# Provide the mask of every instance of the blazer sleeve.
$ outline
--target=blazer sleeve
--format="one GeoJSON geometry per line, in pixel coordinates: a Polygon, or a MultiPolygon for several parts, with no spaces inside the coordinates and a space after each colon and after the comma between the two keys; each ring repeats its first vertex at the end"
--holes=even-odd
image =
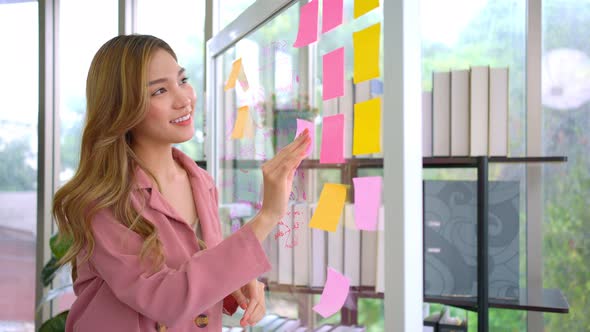
{"type": "Polygon", "coordinates": [[[262,247],[248,224],[214,247],[196,253],[178,269],[173,269],[165,265],[158,271],[152,274],[149,263],[140,261],[139,254],[143,239],[118,222],[109,210],[103,210],[93,219],[92,226],[95,239],[95,247],[90,259],[91,268],[106,282],[118,299],[140,313],[167,326],[174,326],[177,321],[190,320],[222,300],[236,289],[270,269],[270,265],[262,247]]]}

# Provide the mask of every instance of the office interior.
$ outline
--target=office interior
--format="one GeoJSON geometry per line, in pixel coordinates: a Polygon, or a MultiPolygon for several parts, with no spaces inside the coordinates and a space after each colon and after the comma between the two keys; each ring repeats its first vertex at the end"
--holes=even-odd
{"type": "MultiPolygon", "coordinates": [[[[372,99],[381,100],[379,151],[363,154],[347,153],[343,164],[320,164],[320,142],[301,170],[293,203],[317,204],[325,183],[341,183],[349,187],[343,219],[354,200],[352,178],[378,177],[382,178],[381,227],[376,233],[352,232],[356,242],[354,261],[347,250],[346,224],[343,220],[337,256],[328,247],[332,234],[325,234],[324,268],[334,256],[345,275],[346,266],[355,266],[357,283],[351,286],[342,309],[325,318],[312,309],[321,300],[325,276],[297,282],[297,249],[320,255],[311,243],[302,245],[278,227],[267,245],[280,269],[280,259],[290,267],[260,278],[266,283],[267,326],[268,330],[347,331],[443,331],[447,328],[463,331],[589,331],[588,290],[590,283],[590,194],[590,25],[590,2],[571,0],[382,0],[370,11],[355,18],[355,0],[343,0],[342,24],[322,33],[323,6],[339,1],[305,0],[101,0],[0,0],[0,238],[0,331],[36,331],[46,322],[67,311],[75,299],[69,267],[62,267],[43,285],[47,265],[54,255],[49,245],[58,230],[50,215],[53,193],[74,175],[79,159],[80,134],[84,124],[86,75],[93,55],[104,42],[119,34],[149,34],[162,38],[173,47],[197,94],[194,138],[177,146],[213,175],[220,190],[220,214],[226,236],[245,224],[258,207],[261,182],[258,167],[294,134],[292,125],[281,129],[280,122],[300,117],[311,122],[320,138],[323,117],[354,112],[354,103],[372,99]],[[471,76],[475,68],[504,69],[506,105],[503,152],[491,156],[488,147],[481,154],[451,152],[453,128],[447,130],[449,152],[432,152],[440,141],[436,129],[440,122],[434,114],[439,78],[451,79],[458,72],[471,76]],[[354,33],[380,23],[379,73],[369,80],[354,83],[354,33]],[[322,56],[344,46],[344,95],[325,101],[323,97],[322,56]],[[320,26],[315,43],[296,48],[302,7],[318,1],[320,26]],[[249,104],[256,132],[250,142],[231,139],[236,109],[249,104]],[[249,93],[239,84],[232,90],[223,89],[235,60],[241,57],[250,87],[249,93]],[[450,215],[464,207],[458,219],[432,220],[437,204],[445,200],[450,215]],[[425,105],[430,105],[430,124],[425,123],[425,105]],[[366,265],[373,277],[364,279],[366,265]],[[361,250],[372,242],[371,252],[361,250]]],[[[239,326],[239,314],[223,319],[228,331],[239,326]]],[[[353,144],[353,120],[347,118],[344,128],[350,132],[345,150],[353,144]]],[[[485,143],[490,145],[497,137],[488,135],[485,143]]],[[[468,135],[482,134],[465,126],[468,135]]],[[[288,231],[295,233],[294,218],[288,231]]]]}

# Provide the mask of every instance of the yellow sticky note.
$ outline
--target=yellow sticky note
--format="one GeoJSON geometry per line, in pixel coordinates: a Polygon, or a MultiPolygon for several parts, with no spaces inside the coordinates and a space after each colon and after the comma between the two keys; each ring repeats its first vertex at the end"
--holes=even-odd
{"type": "Polygon", "coordinates": [[[344,206],[346,197],[347,187],[346,185],[330,183],[326,183],[323,187],[318,203],[317,207],[309,223],[309,227],[332,232],[336,231],[344,206]]]}
{"type": "Polygon", "coordinates": [[[355,0],[354,5],[354,17],[355,19],[361,16],[375,8],[379,7],[379,0],[355,0]]]}
{"type": "Polygon", "coordinates": [[[353,141],[353,154],[356,155],[362,154],[377,153],[381,152],[380,135],[381,137],[381,98],[377,97],[364,102],[356,103],[354,106],[354,118],[353,141]]]}
{"type": "Polygon", "coordinates": [[[353,68],[353,79],[354,83],[357,83],[379,77],[380,75],[379,61],[380,49],[380,42],[381,22],[364,29],[353,33],[353,47],[354,51],[353,68]]]}
{"type": "Polygon", "coordinates": [[[234,139],[240,139],[244,137],[244,130],[248,124],[250,120],[249,107],[247,106],[243,106],[238,109],[238,113],[237,116],[232,133],[231,138],[234,139]]]}
{"type": "Polygon", "coordinates": [[[249,85],[243,67],[241,58],[237,58],[232,64],[232,69],[229,76],[228,80],[226,82],[224,89],[226,91],[235,87],[236,80],[239,81],[244,91],[248,91],[249,85]]]}

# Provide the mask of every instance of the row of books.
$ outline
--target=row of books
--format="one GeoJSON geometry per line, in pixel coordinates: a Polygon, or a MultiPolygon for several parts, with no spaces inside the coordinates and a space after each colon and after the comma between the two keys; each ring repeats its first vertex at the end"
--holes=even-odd
{"type": "Polygon", "coordinates": [[[316,204],[301,203],[290,204],[290,210],[286,217],[280,222],[275,232],[265,240],[264,246],[272,266],[272,270],[264,276],[271,283],[290,285],[314,287],[321,287],[325,285],[328,265],[349,278],[351,286],[362,286],[375,287],[376,292],[384,292],[384,233],[383,228],[384,210],[382,205],[380,210],[378,231],[361,231],[356,228],[354,218],[354,204],[346,204],[336,232],[328,232],[308,227],[309,220],[313,214],[316,204]]]}
{"type": "Polygon", "coordinates": [[[272,314],[268,314],[253,327],[250,327],[245,329],[241,327],[223,327],[222,331],[225,332],[329,332],[364,332],[366,327],[358,326],[350,326],[330,324],[325,324],[319,327],[311,328],[303,325],[300,319],[293,319],[272,314]]]}
{"type": "Polygon", "coordinates": [[[474,66],[469,69],[434,72],[432,79],[432,92],[428,91],[423,92],[422,99],[423,125],[423,157],[437,156],[508,156],[508,148],[509,73],[507,68],[491,68],[487,66],[474,66]]]}

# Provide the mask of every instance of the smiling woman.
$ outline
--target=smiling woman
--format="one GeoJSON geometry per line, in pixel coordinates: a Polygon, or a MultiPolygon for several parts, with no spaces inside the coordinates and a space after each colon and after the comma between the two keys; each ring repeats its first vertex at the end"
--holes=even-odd
{"type": "Polygon", "coordinates": [[[221,331],[221,313],[233,314],[240,305],[245,311],[240,323],[244,326],[257,324],[265,312],[263,285],[255,279],[271,267],[261,244],[285,213],[295,170],[301,162],[310,143],[309,132],[303,133],[263,166],[265,197],[261,210],[248,224],[224,240],[220,229],[217,192],[212,178],[184,153],[171,146],[190,139],[195,131],[191,119],[196,100],[196,94],[186,78],[184,69],[178,65],[175,53],[165,41],[150,35],[123,35],[111,39],[100,48],[91,64],[87,81],[87,115],[82,137],[80,164],[73,178],[57,191],[54,197],[53,213],[57,222],[61,239],[71,239],[71,246],[59,263],[72,263],[74,287],[77,297],[67,318],[66,331],[145,331],[157,329],[164,332],[170,326],[187,331],[197,326],[205,331],[221,331]]]}

